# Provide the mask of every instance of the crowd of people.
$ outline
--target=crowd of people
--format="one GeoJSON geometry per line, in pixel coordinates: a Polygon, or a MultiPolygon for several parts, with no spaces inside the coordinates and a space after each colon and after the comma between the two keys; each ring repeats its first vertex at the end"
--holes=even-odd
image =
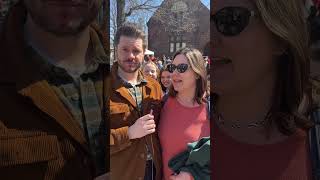
{"type": "MultiPolygon", "coordinates": [[[[156,58],[152,55],[145,55],[144,62],[142,63],[142,67],[141,69],[144,74],[144,75],[152,77],[152,78],[157,80],[160,84],[162,88],[163,93],[166,94],[168,93],[170,85],[171,85],[171,74],[168,69],[172,63],[173,60],[170,59],[173,59],[168,57],[168,59],[164,54],[162,59],[158,58],[156,58]]],[[[207,72],[208,72],[210,65],[210,60],[208,56],[203,56],[203,58],[201,59],[204,63],[207,72]]],[[[210,74],[207,73],[207,79],[208,85],[206,93],[206,95],[204,96],[208,97],[210,93],[210,74]]]]}

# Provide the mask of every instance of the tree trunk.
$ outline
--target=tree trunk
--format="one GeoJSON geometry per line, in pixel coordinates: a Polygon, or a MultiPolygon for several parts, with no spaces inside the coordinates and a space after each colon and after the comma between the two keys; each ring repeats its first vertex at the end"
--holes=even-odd
{"type": "Polygon", "coordinates": [[[119,28],[125,21],[125,0],[117,0],[117,28],[119,28]]]}
{"type": "Polygon", "coordinates": [[[108,9],[109,7],[109,0],[104,0],[102,5],[103,9],[103,18],[101,26],[102,31],[106,33],[107,33],[107,31],[110,27],[108,26],[110,26],[108,22],[109,20],[109,13],[110,9],[108,9]]]}

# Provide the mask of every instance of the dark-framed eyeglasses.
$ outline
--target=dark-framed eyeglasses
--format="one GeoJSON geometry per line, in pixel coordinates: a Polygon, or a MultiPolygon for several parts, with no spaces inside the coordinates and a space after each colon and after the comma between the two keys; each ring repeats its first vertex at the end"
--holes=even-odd
{"type": "Polygon", "coordinates": [[[171,64],[167,65],[167,70],[171,73],[175,72],[173,71],[177,69],[177,70],[179,73],[183,73],[186,72],[189,66],[188,64],[182,63],[181,64],[175,65],[176,64],[171,64]]]}
{"type": "Polygon", "coordinates": [[[211,25],[215,25],[218,32],[219,32],[225,36],[235,36],[241,33],[248,25],[251,17],[257,16],[256,15],[256,13],[252,10],[250,10],[244,7],[235,7],[231,6],[229,7],[225,7],[215,13],[212,17],[213,22],[211,22],[211,25]]]}

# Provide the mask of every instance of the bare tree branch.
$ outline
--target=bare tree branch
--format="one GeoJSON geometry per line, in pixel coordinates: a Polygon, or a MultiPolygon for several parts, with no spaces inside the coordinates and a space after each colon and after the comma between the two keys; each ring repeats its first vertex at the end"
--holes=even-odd
{"type": "Polygon", "coordinates": [[[159,8],[159,1],[157,0],[111,0],[110,3],[110,42],[112,43],[111,47],[115,48],[114,41],[114,37],[117,30],[122,24],[129,20],[138,24],[141,28],[145,30],[147,21],[146,14],[150,15],[152,13],[158,8],[159,8]]]}
{"type": "Polygon", "coordinates": [[[146,1],[139,3],[136,2],[138,1],[131,1],[130,7],[128,9],[127,13],[125,13],[125,17],[129,17],[134,11],[144,10],[151,11],[156,9],[160,6],[157,6],[149,4],[150,3],[152,3],[152,0],[146,0],[146,1]]]}

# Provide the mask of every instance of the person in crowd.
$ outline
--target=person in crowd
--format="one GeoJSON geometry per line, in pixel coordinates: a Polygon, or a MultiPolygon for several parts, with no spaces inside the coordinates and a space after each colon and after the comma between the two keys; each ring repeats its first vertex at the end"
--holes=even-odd
{"type": "Polygon", "coordinates": [[[160,71],[158,68],[158,67],[154,62],[150,61],[148,62],[143,64],[142,69],[143,72],[145,76],[149,76],[156,80],[158,80],[159,75],[160,71]]]}
{"type": "Polygon", "coordinates": [[[156,62],[156,59],[153,54],[150,54],[149,57],[148,61],[155,62],[156,62]]]}
{"type": "Polygon", "coordinates": [[[165,54],[163,54],[162,59],[163,62],[165,62],[167,58],[166,58],[165,54]]]}
{"type": "Polygon", "coordinates": [[[160,146],[156,129],[156,125],[159,120],[162,93],[160,84],[154,79],[149,76],[144,76],[141,70],[141,66],[143,62],[144,53],[146,49],[145,34],[134,24],[125,24],[117,30],[115,37],[116,53],[117,62],[113,66],[111,72],[111,90],[109,103],[110,109],[110,179],[119,180],[130,180],[134,179],[151,180],[161,180],[162,175],[160,146]]]}
{"type": "Polygon", "coordinates": [[[163,69],[163,62],[160,58],[157,62],[157,65],[159,70],[163,69]]]}
{"type": "Polygon", "coordinates": [[[310,105],[309,60],[308,36],[305,17],[303,13],[304,3],[300,0],[285,1],[281,0],[245,0],[233,1],[217,0],[212,4],[211,25],[213,53],[211,65],[211,79],[213,86],[211,90],[214,95],[211,94],[213,106],[213,133],[214,143],[212,147],[212,155],[214,159],[212,168],[213,180],[232,180],[237,179],[258,180],[312,180],[312,157],[309,151],[308,132],[313,124],[311,120],[307,118],[310,105]]]}
{"type": "MultiPolygon", "coordinates": [[[[193,175],[189,172],[185,171],[175,174],[168,166],[169,161],[187,148],[187,144],[193,142],[197,141],[201,138],[210,136],[210,123],[208,117],[207,103],[204,97],[207,86],[207,76],[203,58],[201,53],[195,49],[185,47],[177,51],[171,64],[166,67],[171,74],[172,84],[170,87],[168,97],[164,104],[162,111],[158,129],[162,152],[163,172],[163,180],[185,180],[194,179],[193,175]]],[[[209,160],[209,151],[208,154],[202,154],[207,157],[208,162],[209,160]]]]}
{"type": "Polygon", "coordinates": [[[148,55],[144,55],[144,63],[147,63],[149,60],[149,56],[148,55]]]}
{"type": "Polygon", "coordinates": [[[167,58],[165,62],[165,66],[166,66],[172,62],[173,61],[169,58],[171,57],[167,57],[167,58]]]}
{"type": "Polygon", "coordinates": [[[160,82],[162,89],[162,91],[165,93],[163,94],[167,94],[169,92],[169,88],[172,83],[171,80],[171,73],[167,70],[169,69],[165,68],[161,70],[160,73],[160,82]]]}

